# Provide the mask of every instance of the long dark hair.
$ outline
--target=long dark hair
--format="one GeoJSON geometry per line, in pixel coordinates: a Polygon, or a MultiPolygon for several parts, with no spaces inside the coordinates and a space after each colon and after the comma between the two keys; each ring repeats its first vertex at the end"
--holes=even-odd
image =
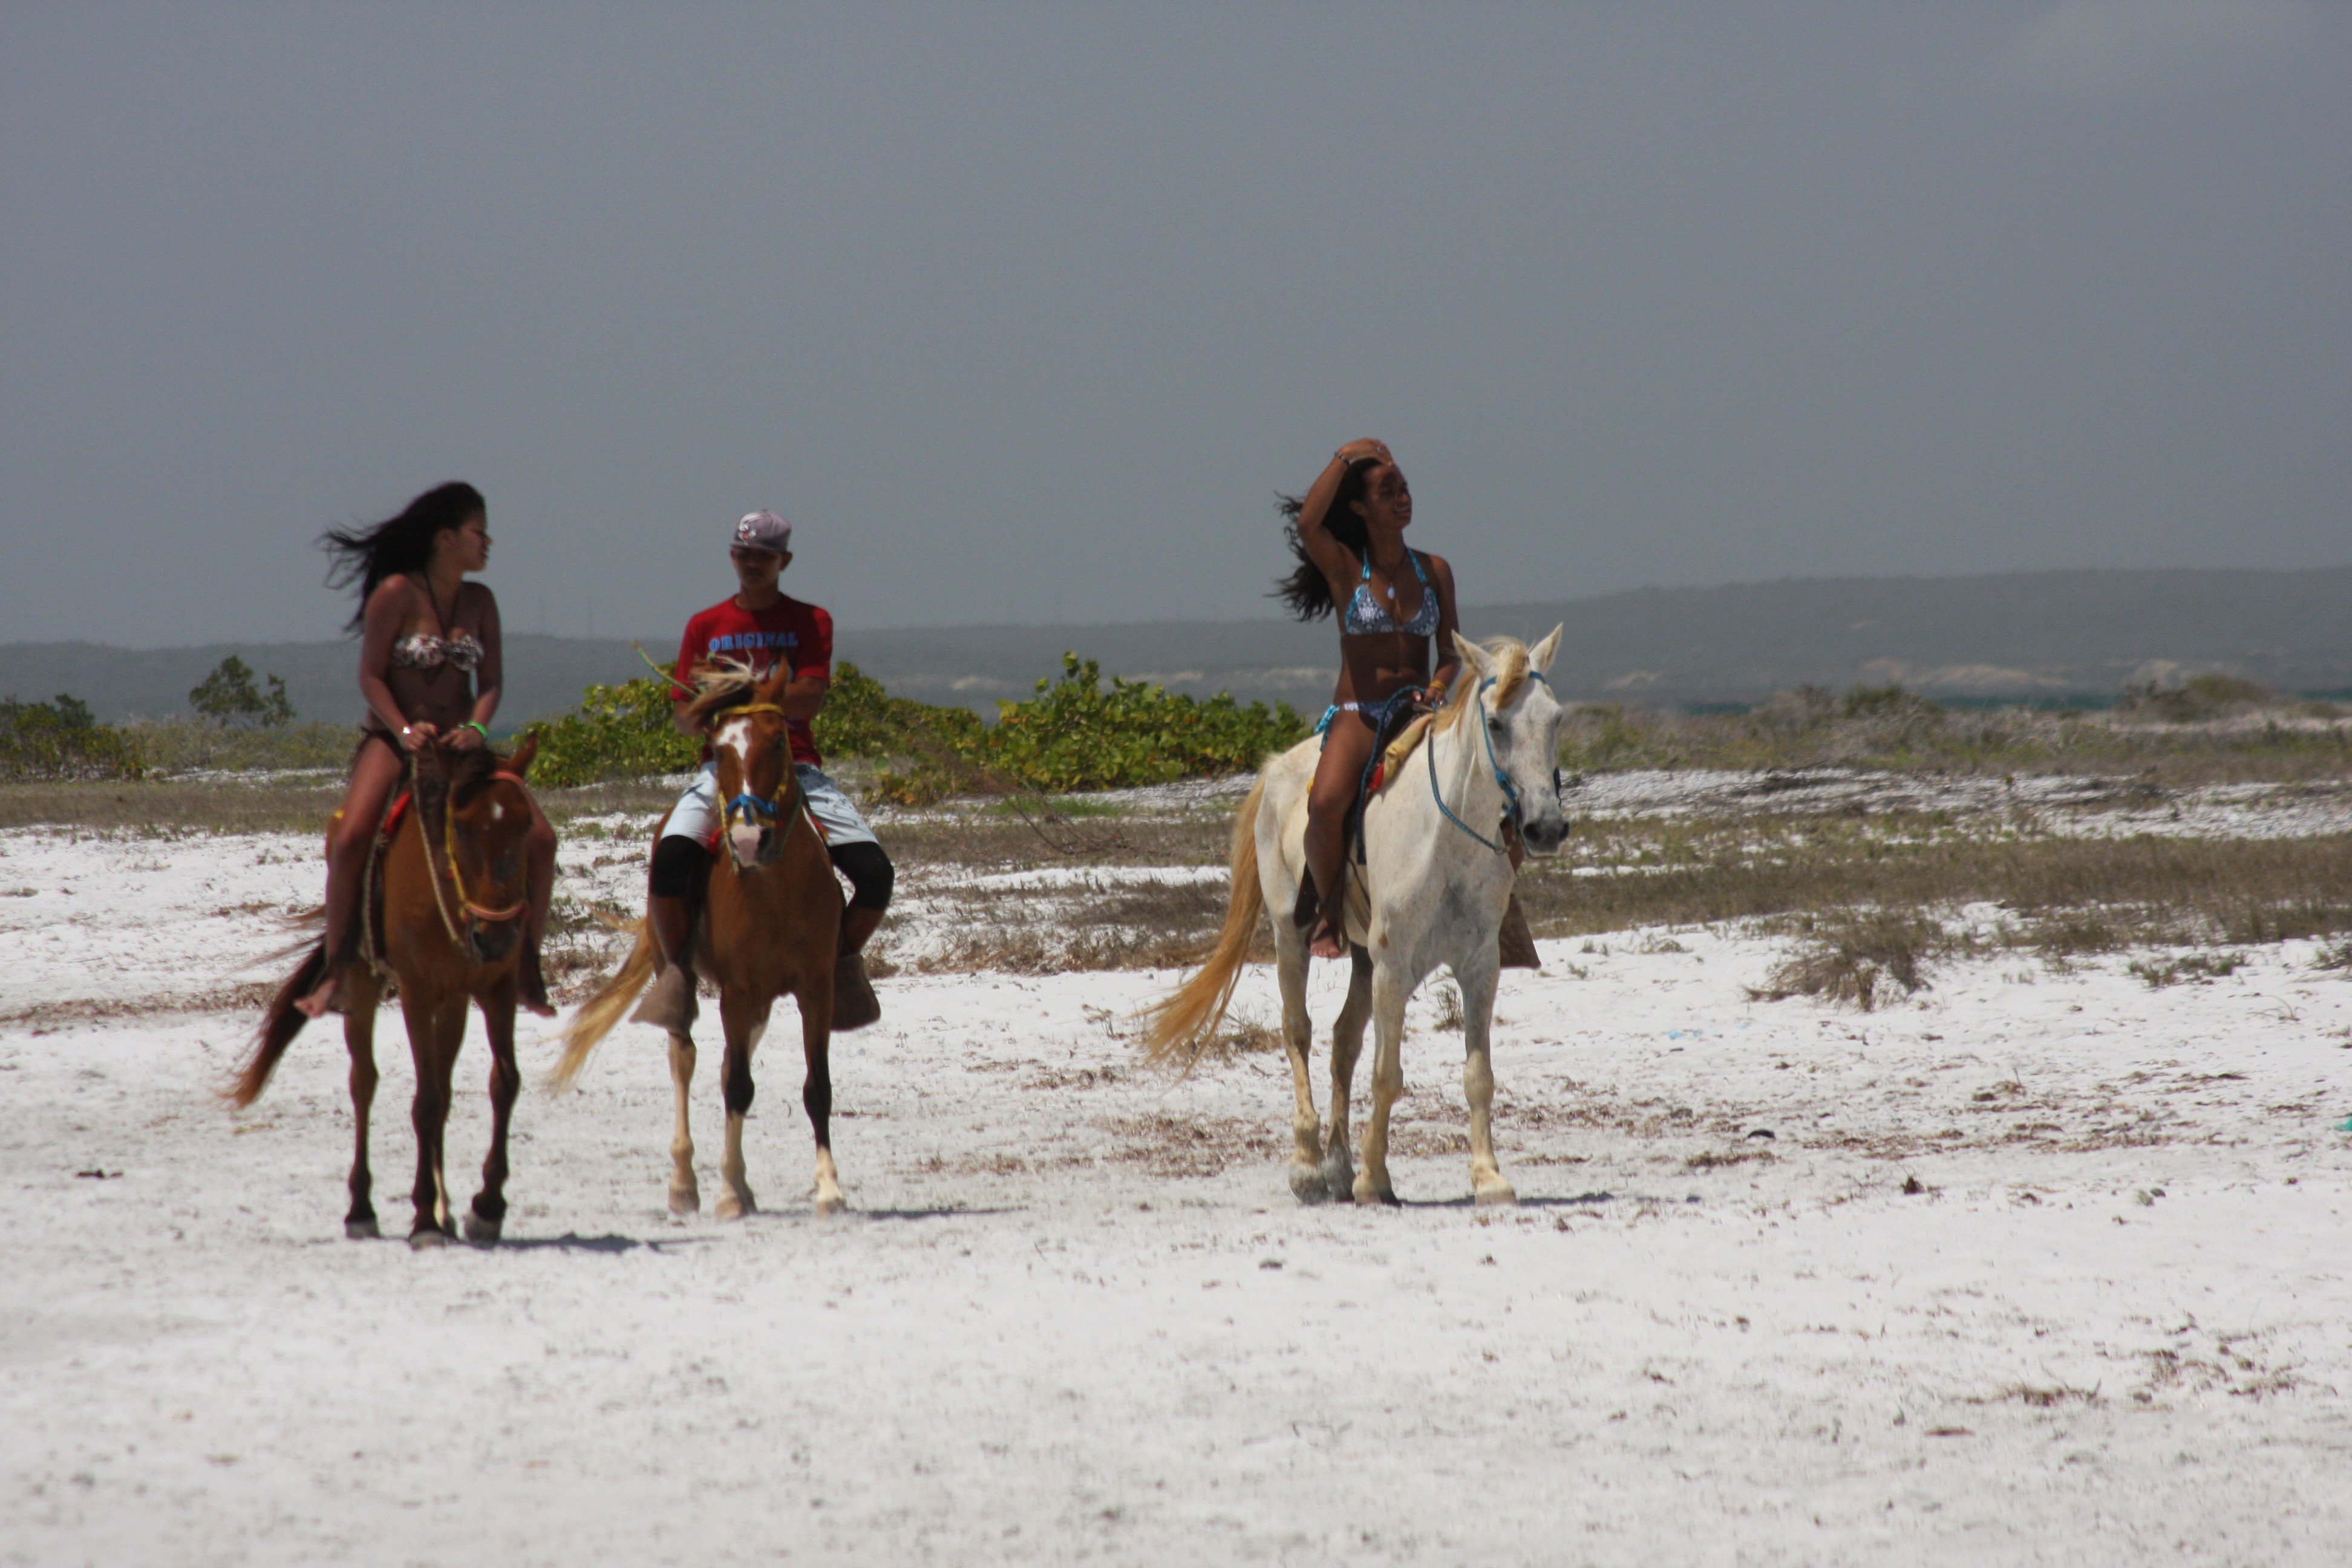
{"type": "MultiPolygon", "coordinates": [[[[1307,552],[1297,524],[1305,504],[1303,496],[1279,496],[1276,510],[1287,520],[1285,538],[1298,564],[1289,574],[1277,579],[1275,594],[1300,621],[1311,622],[1332,615],[1336,608],[1326,576],[1307,552]]],[[[1323,529],[1362,562],[1369,548],[1367,524],[1351,504],[1366,497],[1369,473],[1381,460],[1368,457],[1349,464],[1323,521],[1323,529]]]]}
{"type": "Polygon", "coordinates": [[[398,515],[366,529],[325,531],[318,542],[331,559],[327,584],[337,589],[358,584],[358,605],[345,630],[358,630],[363,623],[366,605],[376,587],[389,576],[424,570],[431,559],[435,537],[443,531],[461,528],[472,515],[487,510],[483,496],[470,484],[451,480],[416,496],[398,515]]]}

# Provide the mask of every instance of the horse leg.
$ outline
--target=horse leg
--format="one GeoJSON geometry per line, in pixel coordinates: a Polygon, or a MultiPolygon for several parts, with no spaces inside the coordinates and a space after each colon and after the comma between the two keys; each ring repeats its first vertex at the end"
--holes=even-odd
{"type": "Polygon", "coordinates": [[[418,1169],[412,1195],[415,1213],[409,1239],[412,1247],[440,1246],[455,1237],[455,1230],[443,1166],[443,1142],[452,1096],[451,1086],[456,1051],[447,1041],[463,1027],[463,997],[456,1001],[457,1029],[450,1028],[451,1004],[439,998],[410,1000],[413,993],[422,987],[403,987],[403,1007],[409,1027],[417,1082],[413,1116],[418,1148],[418,1169]]]}
{"type": "Polygon", "coordinates": [[[1328,1190],[1334,1197],[1352,1191],[1357,1177],[1349,1152],[1352,1082],[1371,1007],[1373,965],[1361,947],[1351,949],[1351,969],[1349,994],[1333,1029],[1331,1119],[1324,1162],[1324,1175],[1328,1190]]]}
{"type": "Polygon", "coordinates": [[[1491,1022],[1498,974],[1495,961],[1482,954],[1466,972],[1457,966],[1454,974],[1462,997],[1465,1047],[1464,1086],[1470,1116],[1471,1169],[1475,1200],[1479,1205],[1516,1203],[1516,1191],[1501,1173],[1492,1147],[1491,1113],[1494,1083],[1490,1050],[1491,1022]]]}
{"type": "Polygon", "coordinates": [[[830,1144],[829,1128],[832,1091],[829,1071],[829,1040],[834,1001],[828,974],[796,995],[802,1016],[806,1072],[803,1101],[812,1125],[815,1144],[814,1205],[819,1215],[833,1215],[845,1207],[830,1144]]]}
{"type": "Polygon", "coordinates": [[[698,1212],[700,1205],[698,1186],[693,1164],[695,1151],[690,1131],[689,1108],[690,1088],[697,1063],[697,1049],[689,1035],[675,1032],[668,1036],[668,1050],[676,1099],[676,1116],[672,1143],[673,1169],[669,1184],[668,1202],[672,1215],[686,1215],[698,1212]]]}
{"type": "Polygon", "coordinates": [[[352,1239],[371,1239],[380,1236],[378,1218],[372,1204],[372,1174],[369,1159],[371,1112],[380,1078],[373,1055],[373,1031],[378,997],[375,978],[362,966],[352,967],[343,996],[346,1011],[344,1031],[351,1061],[349,1083],[354,1116],[355,1153],[349,1182],[352,1203],[346,1217],[346,1236],[352,1239]]]}
{"type": "Polygon", "coordinates": [[[719,1219],[737,1219],[755,1210],[756,1205],[746,1179],[747,1172],[742,1152],[742,1131],[755,1091],[751,1065],[752,1051],[773,1002],[763,996],[747,1003],[737,994],[722,991],[721,1010],[726,1042],[722,1066],[723,1090],[727,1114],[725,1143],[720,1170],[728,1189],[718,1201],[715,1212],[719,1219]]]}
{"type": "Polygon", "coordinates": [[[465,1222],[465,1235],[469,1243],[488,1244],[499,1241],[507,1207],[504,1191],[509,1173],[508,1144],[512,1109],[521,1082],[514,1051],[514,1015],[518,1000],[516,980],[511,974],[480,1001],[492,1061],[488,1085],[494,1118],[490,1143],[484,1165],[482,1188],[476,1196],[465,1222]]]}
{"type": "Polygon", "coordinates": [[[1362,1136],[1362,1168],[1354,1181],[1353,1194],[1359,1205],[1397,1204],[1386,1164],[1390,1118],[1393,1105],[1403,1090],[1401,1053],[1407,988],[1399,971],[1388,964],[1374,965],[1370,989],[1375,1055],[1370,1111],[1362,1136]]]}
{"type": "Polygon", "coordinates": [[[1289,1168],[1289,1185],[1298,1202],[1311,1204],[1327,1201],[1332,1194],[1319,1163],[1321,1127],[1313,1100],[1311,1068],[1312,1026],[1304,994],[1309,957],[1302,936],[1285,921],[1275,920],[1277,977],[1282,999],[1283,1038],[1294,1081],[1295,1099],[1294,1129],[1295,1147],[1289,1168]]]}

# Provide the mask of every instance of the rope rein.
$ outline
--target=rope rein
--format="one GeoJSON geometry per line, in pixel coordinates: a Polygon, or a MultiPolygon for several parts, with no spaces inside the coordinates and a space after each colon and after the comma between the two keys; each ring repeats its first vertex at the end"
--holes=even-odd
{"type": "MultiPolygon", "coordinates": [[[[1485,718],[1485,693],[1496,684],[1494,677],[1486,677],[1475,690],[1471,700],[1476,710],[1474,717],[1484,741],[1490,773],[1502,792],[1508,809],[1505,819],[1516,826],[1521,809],[1517,789],[1500,765],[1494,749],[1491,730],[1485,718]]],[[[1499,830],[1497,839],[1489,839],[1469,826],[1446,804],[1440,788],[1434,766],[1434,735],[1423,743],[1433,799],[1445,818],[1481,845],[1499,855],[1508,853],[1499,830]]],[[[1526,679],[1549,684],[1543,672],[1528,669],[1526,679]]]]}

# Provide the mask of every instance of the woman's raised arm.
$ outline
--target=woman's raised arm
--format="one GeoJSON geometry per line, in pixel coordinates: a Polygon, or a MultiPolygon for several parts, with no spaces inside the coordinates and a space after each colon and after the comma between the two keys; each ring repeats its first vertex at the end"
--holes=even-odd
{"type": "Polygon", "coordinates": [[[1370,438],[1349,442],[1338,449],[1304,497],[1297,521],[1300,543],[1326,576],[1340,582],[1354,574],[1360,563],[1325,528],[1325,521],[1351,465],[1363,460],[1393,461],[1384,443],[1370,438]]]}

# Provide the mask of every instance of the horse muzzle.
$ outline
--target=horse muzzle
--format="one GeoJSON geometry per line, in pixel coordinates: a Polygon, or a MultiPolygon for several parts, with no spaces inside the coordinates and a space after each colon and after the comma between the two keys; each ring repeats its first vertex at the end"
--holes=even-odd
{"type": "Polygon", "coordinates": [[[766,863],[773,842],[773,828],[740,820],[729,826],[728,837],[730,853],[739,869],[752,869],[766,863]]]}
{"type": "Polygon", "coordinates": [[[1518,825],[1519,837],[1530,854],[1551,855],[1559,852],[1570,831],[1570,825],[1564,813],[1555,810],[1532,814],[1518,825]]]}

